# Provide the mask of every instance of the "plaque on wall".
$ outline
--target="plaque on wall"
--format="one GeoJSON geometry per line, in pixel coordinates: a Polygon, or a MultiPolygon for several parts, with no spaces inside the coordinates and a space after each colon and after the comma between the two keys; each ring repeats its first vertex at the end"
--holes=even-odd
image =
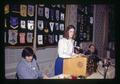
{"type": "Polygon", "coordinates": [[[56,20],[59,21],[59,10],[56,10],[56,20]]]}
{"type": "Polygon", "coordinates": [[[18,28],[18,17],[12,16],[10,16],[10,27],[14,29],[18,28]]]}
{"type": "Polygon", "coordinates": [[[63,35],[59,35],[59,40],[63,38],[63,35]]]}
{"type": "Polygon", "coordinates": [[[54,26],[54,22],[50,22],[49,24],[51,32],[53,32],[54,26]]]}
{"type": "Polygon", "coordinates": [[[54,10],[52,9],[50,9],[50,12],[51,20],[54,20],[54,10]]]}
{"type": "Polygon", "coordinates": [[[42,7],[38,7],[38,16],[43,16],[43,8],[42,7]]]}
{"type": "Polygon", "coordinates": [[[55,26],[56,30],[59,30],[59,23],[55,23],[55,26]]]}
{"type": "Polygon", "coordinates": [[[39,30],[43,30],[44,26],[43,20],[38,20],[38,28],[39,30]]]}
{"type": "Polygon", "coordinates": [[[87,41],[91,40],[90,39],[90,35],[88,33],[87,35],[87,41]]]}
{"type": "Polygon", "coordinates": [[[58,35],[55,35],[55,42],[58,42],[58,35]]]}
{"type": "Polygon", "coordinates": [[[20,26],[23,30],[24,29],[26,28],[26,24],[25,20],[21,20],[20,22],[20,26]]]}
{"type": "Polygon", "coordinates": [[[82,31],[79,35],[81,36],[79,36],[81,41],[83,40],[83,34],[82,31]]]}
{"type": "Polygon", "coordinates": [[[21,4],[20,7],[20,15],[24,17],[28,16],[27,15],[27,5],[21,4]]]}
{"type": "Polygon", "coordinates": [[[93,24],[93,17],[90,17],[90,23],[93,24]]]}
{"type": "Polygon", "coordinates": [[[42,45],[43,43],[43,35],[38,35],[38,45],[42,45]]]}
{"type": "Polygon", "coordinates": [[[54,42],[54,35],[48,35],[48,40],[50,44],[53,44],[54,42]]]}
{"type": "Polygon", "coordinates": [[[60,24],[60,30],[63,31],[64,31],[64,24],[60,24]]]}
{"type": "Polygon", "coordinates": [[[48,20],[49,18],[49,8],[45,7],[45,16],[48,20]]]}
{"type": "Polygon", "coordinates": [[[49,44],[48,39],[48,35],[44,35],[44,39],[43,37],[44,41],[44,44],[49,44]]]}
{"type": "Polygon", "coordinates": [[[16,30],[9,30],[8,33],[8,43],[12,45],[18,44],[16,43],[18,42],[17,39],[18,31],[16,30]]]}
{"type": "Polygon", "coordinates": [[[9,4],[6,4],[4,7],[4,14],[8,14],[9,12],[9,7],[10,9],[9,4]]]}
{"type": "Polygon", "coordinates": [[[32,17],[33,15],[34,17],[34,6],[32,5],[28,5],[28,15],[32,17]]]}
{"type": "Polygon", "coordinates": [[[25,33],[19,33],[19,40],[21,44],[24,44],[25,42],[25,33]]]}
{"type": "Polygon", "coordinates": [[[33,41],[33,33],[28,32],[27,35],[27,43],[32,43],[33,41]]]}
{"type": "Polygon", "coordinates": [[[34,21],[32,20],[27,20],[27,24],[28,30],[33,30],[34,28],[34,21]]]}
{"type": "Polygon", "coordinates": [[[64,13],[60,13],[62,14],[60,16],[62,21],[64,21],[64,13]]]}
{"type": "Polygon", "coordinates": [[[85,32],[83,34],[83,38],[86,38],[87,36],[85,32]]]}

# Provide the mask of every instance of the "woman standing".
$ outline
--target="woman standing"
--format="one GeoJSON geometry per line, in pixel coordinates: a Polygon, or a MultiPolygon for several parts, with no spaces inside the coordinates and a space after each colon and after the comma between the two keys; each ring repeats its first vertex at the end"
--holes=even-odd
{"type": "Polygon", "coordinates": [[[59,40],[58,45],[58,56],[55,63],[55,75],[62,74],[63,70],[63,60],[64,58],[68,58],[72,57],[73,54],[74,56],[74,45],[75,31],[75,27],[73,25],[69,25],[66,30],[64,34],[64,37],[63,38],[59,40]]]}

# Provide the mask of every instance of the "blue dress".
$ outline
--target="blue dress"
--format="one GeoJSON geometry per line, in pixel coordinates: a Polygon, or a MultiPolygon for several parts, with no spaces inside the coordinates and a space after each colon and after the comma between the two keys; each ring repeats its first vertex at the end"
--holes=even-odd
{"type": "Polygon", "coordinates": [[[55,75],[58,75],[63,73],[63,58],[61,58],[58,56],[55,62],[55,75]]]}
{"type": "Polygon", "coordinates": [[[55,62],[55,75],[58,75],[63,73],[63,62],[64,58],[70,57],[72,54],[73,53],[74,53],[73,49],[74,51],[74,47],[73,43],[74,45],[74,40],[70,39],[63,38],[59,40],[58,45],[58,56],[55,62]]]}

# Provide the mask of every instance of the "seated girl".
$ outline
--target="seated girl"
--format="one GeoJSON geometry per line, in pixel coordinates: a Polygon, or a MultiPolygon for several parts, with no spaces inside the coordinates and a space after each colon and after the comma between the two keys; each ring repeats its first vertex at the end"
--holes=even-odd
{"type": "Polygon", "coordinates": [[[48,77],[40,72],[39,69],[39,68],[36,61],[36,57],[33,51],[30,47],[27,47],[23,49],[22,53],[22,57],[21,61],[17,64],[17,69],[16,67],[17,71],[17,75],[19,79],[47,79],[48,77]]]}

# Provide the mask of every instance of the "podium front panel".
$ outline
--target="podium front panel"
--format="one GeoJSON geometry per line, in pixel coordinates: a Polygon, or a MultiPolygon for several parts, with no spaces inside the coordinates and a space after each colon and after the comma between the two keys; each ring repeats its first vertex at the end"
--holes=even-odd
{"type": "Polygon", "coordinates": [[[63,64],[64,62],[63,67],[63,74],[67,74],[79,76],[82,75],[82,76],[86,76],[87,72],[87,57],[83,57],[79,56],[81,57],[72,58],[64,59],[63,64]]]}

